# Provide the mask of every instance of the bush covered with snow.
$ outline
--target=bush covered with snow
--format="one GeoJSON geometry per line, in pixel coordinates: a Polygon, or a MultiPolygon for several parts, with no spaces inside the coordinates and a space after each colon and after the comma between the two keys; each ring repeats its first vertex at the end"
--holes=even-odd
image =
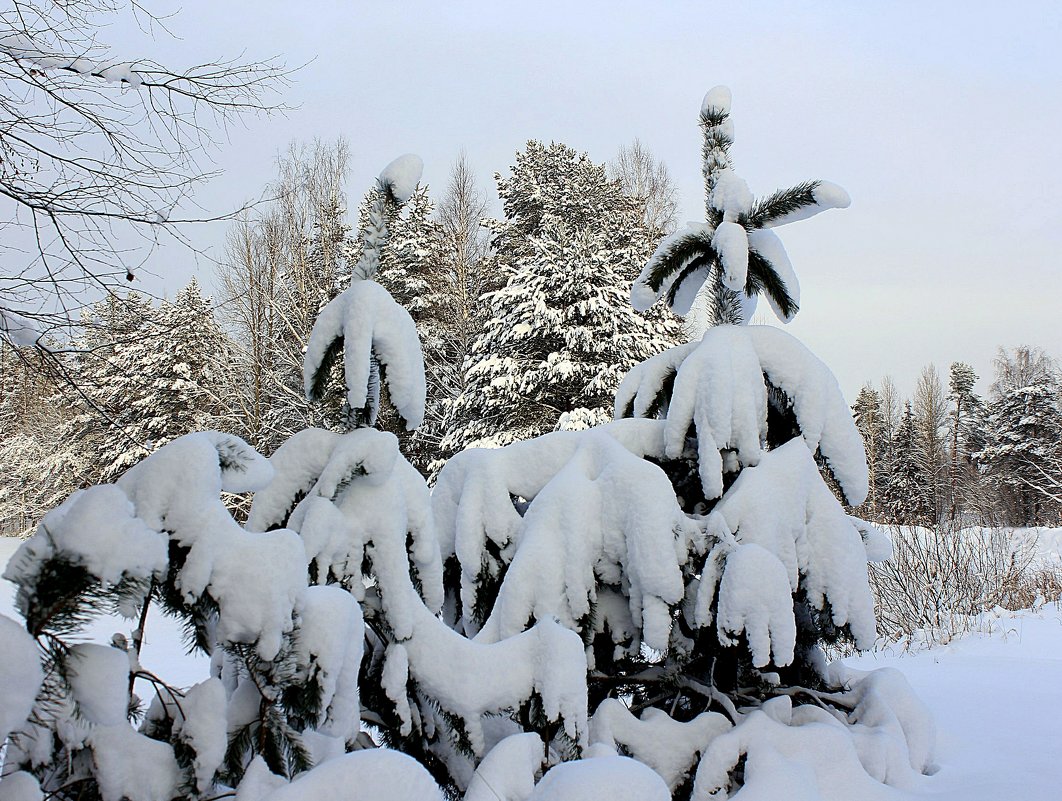
{"type": "MultiPolygon", "coordinates": [[[[933,726],[898,674],[849,672],[827,666],[821,646],[843,640],[867,648],[876,637],[867,563],[888,554],[888,541],[870,525],[848,516],[827,481],[855,506],[868,491],[862,442],[829,369],[778,329],[723,324],[634,368],[618,391],[615,422],[456,455],[441,471],[433,492],[400,452],[396,436],[372,428],[384,385],[403,420],[415,427],[424,412],[423,366],[409,316],[372,279],[375,249],[386,239],[386,214],[378,210],[350,288],[323,310],[306,350],[306,394],[319,395],[343,356],[349,431],[300,431],[266,460],[238,438],[208,431],[174,440],[110,484],[79,492],[48,514],[8,567],[28,634],[1,620],[5,661],[0,723],[11,731],[4,762],[28,794],[138,801],[234,795],[250,801],[321,796],[402,800],[454,797],[518,800],[772,798],[796,785],[806,798],[849,798],[912,783],[931,763],[933,726]],[[189,647],[209,657],[209,671],[192,687],[176,687],[140,663],[141,646],[159,612],[178,617],[186,626],[189,647]],[[106,610],[133,620],[133,632],[106,643],[79,643],[87,621],[106,610]],[[248,521],[240,526],[221,501],[222,492],[254,492],[248,521]]],[[[729,166],[729,93],[713,89],[702,108],[710,212],[703,226],[650,262],[639,297],[709,280],[723,305],[764,292],[785,318],[796,312],[796,282],[769,228],[848,203],[843,191],[815,181],[757,204],[729,166]]],[[[419,172],[419,160],[403,157],[381,176],[380,204],[401,203],[419,172]]]]}

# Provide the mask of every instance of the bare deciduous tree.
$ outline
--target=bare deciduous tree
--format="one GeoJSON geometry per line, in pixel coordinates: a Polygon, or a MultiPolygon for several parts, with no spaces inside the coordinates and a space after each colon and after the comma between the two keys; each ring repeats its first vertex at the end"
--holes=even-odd
{"type": "Polygon", "coordinates": [[[609,175],[614,180],[618,180],[625,194],[639,199],[644,204],[644,219],[648,225],[659,231],[661,235],[670,233],[675,230],[677,209],[677,189],[665,163],[658,160],[637,137],[631,144],[622,146],[615,160],[609,164],[609,175]]]}
{"type": "Polygon", "coordinates": [[[233,421],[240,421],[240,433],[258,448],[269,450],[297,429],[320,423],[302,393],[302,351],[320,308],[337,294],[347,273],[344,267],[347,244],[343,187],[348,168],[348,146],[342,138],[333,143],[315,142],[308,146],[292,144],[278,163],[278,178],[269,191],[276,198],[269,206],[241,216],[229,232],[226,259],[219,272],[225,314],[239,351],[241,383],[230,399],[233,421]]]}
{"type": "Polygon", "coordinates": [[[101,34],[110,23],[135,21],[152,32],[163,25],[135,0],[64,0],[15,0],[0,15],[0,229],[5,230],[0,273],[0,336],[15,344],[45,344],[42,335],[77,323],[77,311],[130,279],[165,236],[184,242],[183,225],[198,218],[180,211],[199,183],[213,175],[206,165],[217,136],[236,117],[276,110],[275,93],[289,75],[278,61],[209,63],[176,71],[151,59],[122,56],[101,42],[101,34]]]}

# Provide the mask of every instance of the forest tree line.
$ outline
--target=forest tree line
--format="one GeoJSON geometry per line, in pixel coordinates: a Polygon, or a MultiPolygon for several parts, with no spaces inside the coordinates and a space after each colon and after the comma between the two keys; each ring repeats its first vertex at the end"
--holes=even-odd
{"type": "MultiPolygon", "coordinates": [[[[499,446],[561,428],[585,428],[611,419],[613,392],[630,366],[701,331],[680,326],[659,310],[641,316],[629,306],[627,289],[661,237],[675,227],[676,191],[665,166],[636,140],[605,166],[563,144],[528,143],[507,176],[494,175],[503,215],[489,219],[486,196],[463,156],[456,161],[442,193],[421,185],[401,213],[388,220],[377,279],[414,318],[422,342],[428,383],[426,422],[411,434],[385,418],[411,462],[430,478],[451,455],[469,446],[499,446]]],[[[237,434],[261,452],[270,453],[291,434],[308,427],[341,428],[344,413],[340,380],[324,405],[306,401],[301,368],[305,343],[319,310],[348,285],[379,190],[371,189],[351,211],[343,191],[350,157],[345,141],[291,147],[279,161],[270,203],[245,214],[231,225],[212,300],[195,279],[171,299],[154,302],[144,295],[113,296],[87,310],[77,336],[52,344],[49,363],[33,350],[0,345],[0,535],[28,533],[45,512],[77,488],[112,480],[152,450],[192,430],[215,429],[237,434]]],[[[1062,506],[1062,416],[1058,365],[1038,349],[1021,348],[999,354],[995,379],[987,399],[975,394],[973,369],[956,362],[945,382],[933,368],[925,368],[911,400],[902,399],[889,379],[860,391],[852,408],[867,447],[872,493],[857,513],[879,522],[929,525],[945,519],[1007,525],[1057,524],[1062,506]]]]}

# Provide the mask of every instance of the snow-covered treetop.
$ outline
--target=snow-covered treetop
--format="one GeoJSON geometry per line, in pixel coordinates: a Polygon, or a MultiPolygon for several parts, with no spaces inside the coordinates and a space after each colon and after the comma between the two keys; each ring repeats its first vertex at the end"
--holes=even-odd
{"type": "Polygon", "coordinates": [[[352,276],[356,279],[373,279],[380,270],[382,254],[390,235],[388,228],[388,218],[394,214],[414,196],[423,171],[423,161],[416,154],[405,154],[396,158],[383,169],[378,177],[376,187],[378,191],[370,192],[370,201],[360,235],[362,250],[361,256],[352,268],[352,276]]]}
{"type": "Polygon", "coordinates": [[[757,201],[744,181],[733,170],[729,151],[733,141],[733,127],[730,117],[730,90],[722,86],[711,89],[705,96],[699,116],[705,140],[702,151],[706,196],[706,215],[704,223],[689,223],[686,228],[664,238],[632,286],[631,301],[637,310],[646,310],[663,296],[674,313],[685,316],[702,286],[710,281],[715,298],[714,322],[747,322],[739,298],[764,294],[778,317],[787,323],[799,309],[799,286],[781,241],[769,229],[810,217],[830,208],[846,208],[851,201],[844,189],[824,181],[809,181],[757,201]]]}
{"type": "Polygon", "coordinates": [[[379,185],[398,205],[402,205],[410,199],[421,179],[424,165],[422,160],[417,154],[405,154],[398,157],[388,164],[381,172],[378,178],[379,185]]]}

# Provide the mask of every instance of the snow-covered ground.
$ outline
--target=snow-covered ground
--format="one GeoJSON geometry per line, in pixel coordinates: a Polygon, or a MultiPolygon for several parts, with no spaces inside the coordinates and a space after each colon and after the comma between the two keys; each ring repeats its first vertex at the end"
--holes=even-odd
{"type": "MultiPolygon", "coordinates": [[[[1057,602],[1035,611],[983,615],[973,633],[947,645],[913,651],[895,645],[846,660],[849,665],[864,670],[888,666],[901,670],[934,714],[938,730],[937,772],[912,799],[940,801],[996,801],[1003,798],[1024,801],[1053,801],[1062,797],[1062,607],[1057,602]]],[[[202,679],[207,669],[205,660],[192,661],[182,655],[177,625],[158,613],[148,622],[144,665],[187,685],[202,679]]],[[[14,618],[12,585],[0,581],[0,613],[14,618]]],[[[17,540],[0,537],[0,565],[5,565],[19,544],[17,540]]],[[[92,634],[104,643],[114,631],[129,627],[118,624],[102,625],[92,634]]],[[[1053,550],[1041,534],[1040,546],[1053,550]]]]}

